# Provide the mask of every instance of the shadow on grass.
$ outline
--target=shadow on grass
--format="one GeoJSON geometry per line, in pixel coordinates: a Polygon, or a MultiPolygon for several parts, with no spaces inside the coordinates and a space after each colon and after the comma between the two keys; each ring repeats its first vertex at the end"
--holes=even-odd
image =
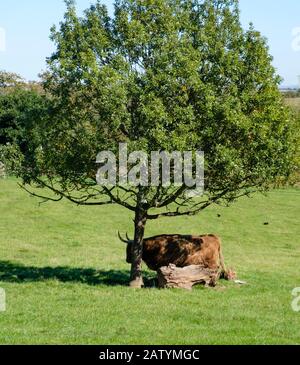
{"type": "Polygon", "coordinates": [[[63,282],[76,282],[91,285],[98,285],[117,286],[115,285],[127,286],[130,278],[130,272],[126,270],[110,270],[106,271],[102,270],[98,270],[91,268],[54,267],[37,267],[25,266],[21,264],[14,263],[7,261],[0,261],[0,281],[5,282],[11,282],[18,283],[51,280],[57,280],[63,282]]]}

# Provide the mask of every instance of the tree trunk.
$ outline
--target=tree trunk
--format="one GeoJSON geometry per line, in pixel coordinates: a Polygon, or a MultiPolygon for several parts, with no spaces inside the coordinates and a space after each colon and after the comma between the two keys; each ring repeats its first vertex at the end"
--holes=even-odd
{"type": "Polygon", "coordinates": [[[158,286],[161,288],[182,288],[191,290],[194,285],[202,283],[206,286],[215,286],[219,276],[218,270],[211,270],[201,265],[192,265],[181,268],[177,267],[171,263],[169,266],[162,267],[157,271],[158,275],[158,286]]]}
{"type": "Polygon", "coordinates": [[[131,254],[132,259],[131,270],[131,278],[130,287],[136,288],[140,288],[144,285],[143,281],[142,272],[142,263],[143,243],[146,221],[147,220],[146,216],[146,212],[138,206],[135,214],[134,227],[135,225],[134,241],[131,254]]]}

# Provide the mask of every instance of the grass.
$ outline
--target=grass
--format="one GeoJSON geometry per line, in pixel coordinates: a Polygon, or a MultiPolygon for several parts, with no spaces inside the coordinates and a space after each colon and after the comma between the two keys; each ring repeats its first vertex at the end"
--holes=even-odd
{"type": "MultiPolygon", "coordinates": [[[[0,287],[5,288],[7,299],[7,311],[0,313],[0,344],[300,344],[300,314],[291,310],[292,288],[300,286],[299,264],[300,260],[299,227],[300,189],[273,190],[268,196],[258,195],[251,199],[243,198],[230,208],[212,207],[196,217],[167,219],[150,222],[147,227],[147,235],[170,232],[189,233],[217,233],[222,237],[225,259],[228,265],[237,269],[239,279],[247,281],[247,285],[240,286],[232,282],[220,281],[216,288],[197,287],[191,292],[179,290],[159,290],[155,288],[136,290],[128,288],[129,268],[125,261],[125,248],[117,238],[116,230],[132,232],[132,214],[118,207],[78,207],[66,202],[41,204],[19,189],[15,179],[0,180],[0,287]]],[[[145,275],[150,279],[154,274],[148,271],[145,275]]]]}
{"type": "Polygon", "coordinates": [[[300,97],[296,97],[294,98],[286,98],[285,100],[286,104],[290,106],[291,108],[297,112],[300,112],[300,97]]]}

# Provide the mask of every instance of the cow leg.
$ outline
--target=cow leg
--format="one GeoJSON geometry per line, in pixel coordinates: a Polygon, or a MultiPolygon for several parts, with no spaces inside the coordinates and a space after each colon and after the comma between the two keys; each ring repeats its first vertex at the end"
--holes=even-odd
{"type": "Polygon", "coordinates": [[[135,215],[135,230],[134,241],[132,245],[132,250],[131,254],[132,258],[131,273],[131,278],[130,287],[136,288],[140,288],[144,285],[143,281],[142,272],[142,263],[143,245],[143,241],[146,222],[146,213],[138,209],[135,215]]]}

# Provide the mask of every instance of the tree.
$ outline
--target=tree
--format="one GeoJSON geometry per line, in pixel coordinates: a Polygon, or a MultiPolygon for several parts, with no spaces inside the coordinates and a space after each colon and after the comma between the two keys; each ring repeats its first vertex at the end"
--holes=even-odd
{"type": "Polygon", "coordinates": [[[182,215],[195,215],[212,204],[229,204],[239,197],[257,191],[266,191],[278,177],[288,177],[293,167],[294,147],[292,125],[288,111],[284,106],[278,87],[280,79],[275,72],[265,39],[252,27],[244,31],[239,20],[238,0],[117,0],[113,17],[109,16],[106,7],[99,2],[87,9],[82,17],[77,17],[74,1],[68,0],[66,14],[59,28],[52,27],[51,37],[57,49],[48,60],[48,69],[44,76],[44,87],[51,96],[51,111],[35,125],[36,132],[28,131],[30,154],[23,156],[17,172],[25,184],[50,189],[55,195],[47,196],[33,192],[24,184],[25,189],[34,195],[55,201],[65,198],[79,205],[119,204],[134,213],[134,242],[132,249],[131,286],[142,286],[142,243],[147,220],[182,215]],[[98,186],[96,179],[96,155],[105,149],[117,153],[121,142],[128,143],[128,151],[143,151],[150,155],[151,151],[205,151],[205,194],[200,198],[186,195],[192,187],[186,184],[163,186],[161,174],[159,186],[145,186],[141,183],[136,186],[98,186]]]}
{"type": "Polygon", "coordinates": [[[43,97],[41,88],[38,83],[29,83],[24,80],[17,74],[1,71],[0,74],[0,145],[3,145],[15,143],[19,146],[22,152],[26,151],[25,141],[28,136],[24,137],[24,133],[35,120],[40,112],[46,105],[45,98],[43,97]]]}
{"type": "Polygon", "coordinates": [[[21,76],[17,74],[4,71],[0,71],[0,84],[1,94],[5,93],[4,92],[16,87],[21,87],[25,85],[25,81],[21,76]]]}

